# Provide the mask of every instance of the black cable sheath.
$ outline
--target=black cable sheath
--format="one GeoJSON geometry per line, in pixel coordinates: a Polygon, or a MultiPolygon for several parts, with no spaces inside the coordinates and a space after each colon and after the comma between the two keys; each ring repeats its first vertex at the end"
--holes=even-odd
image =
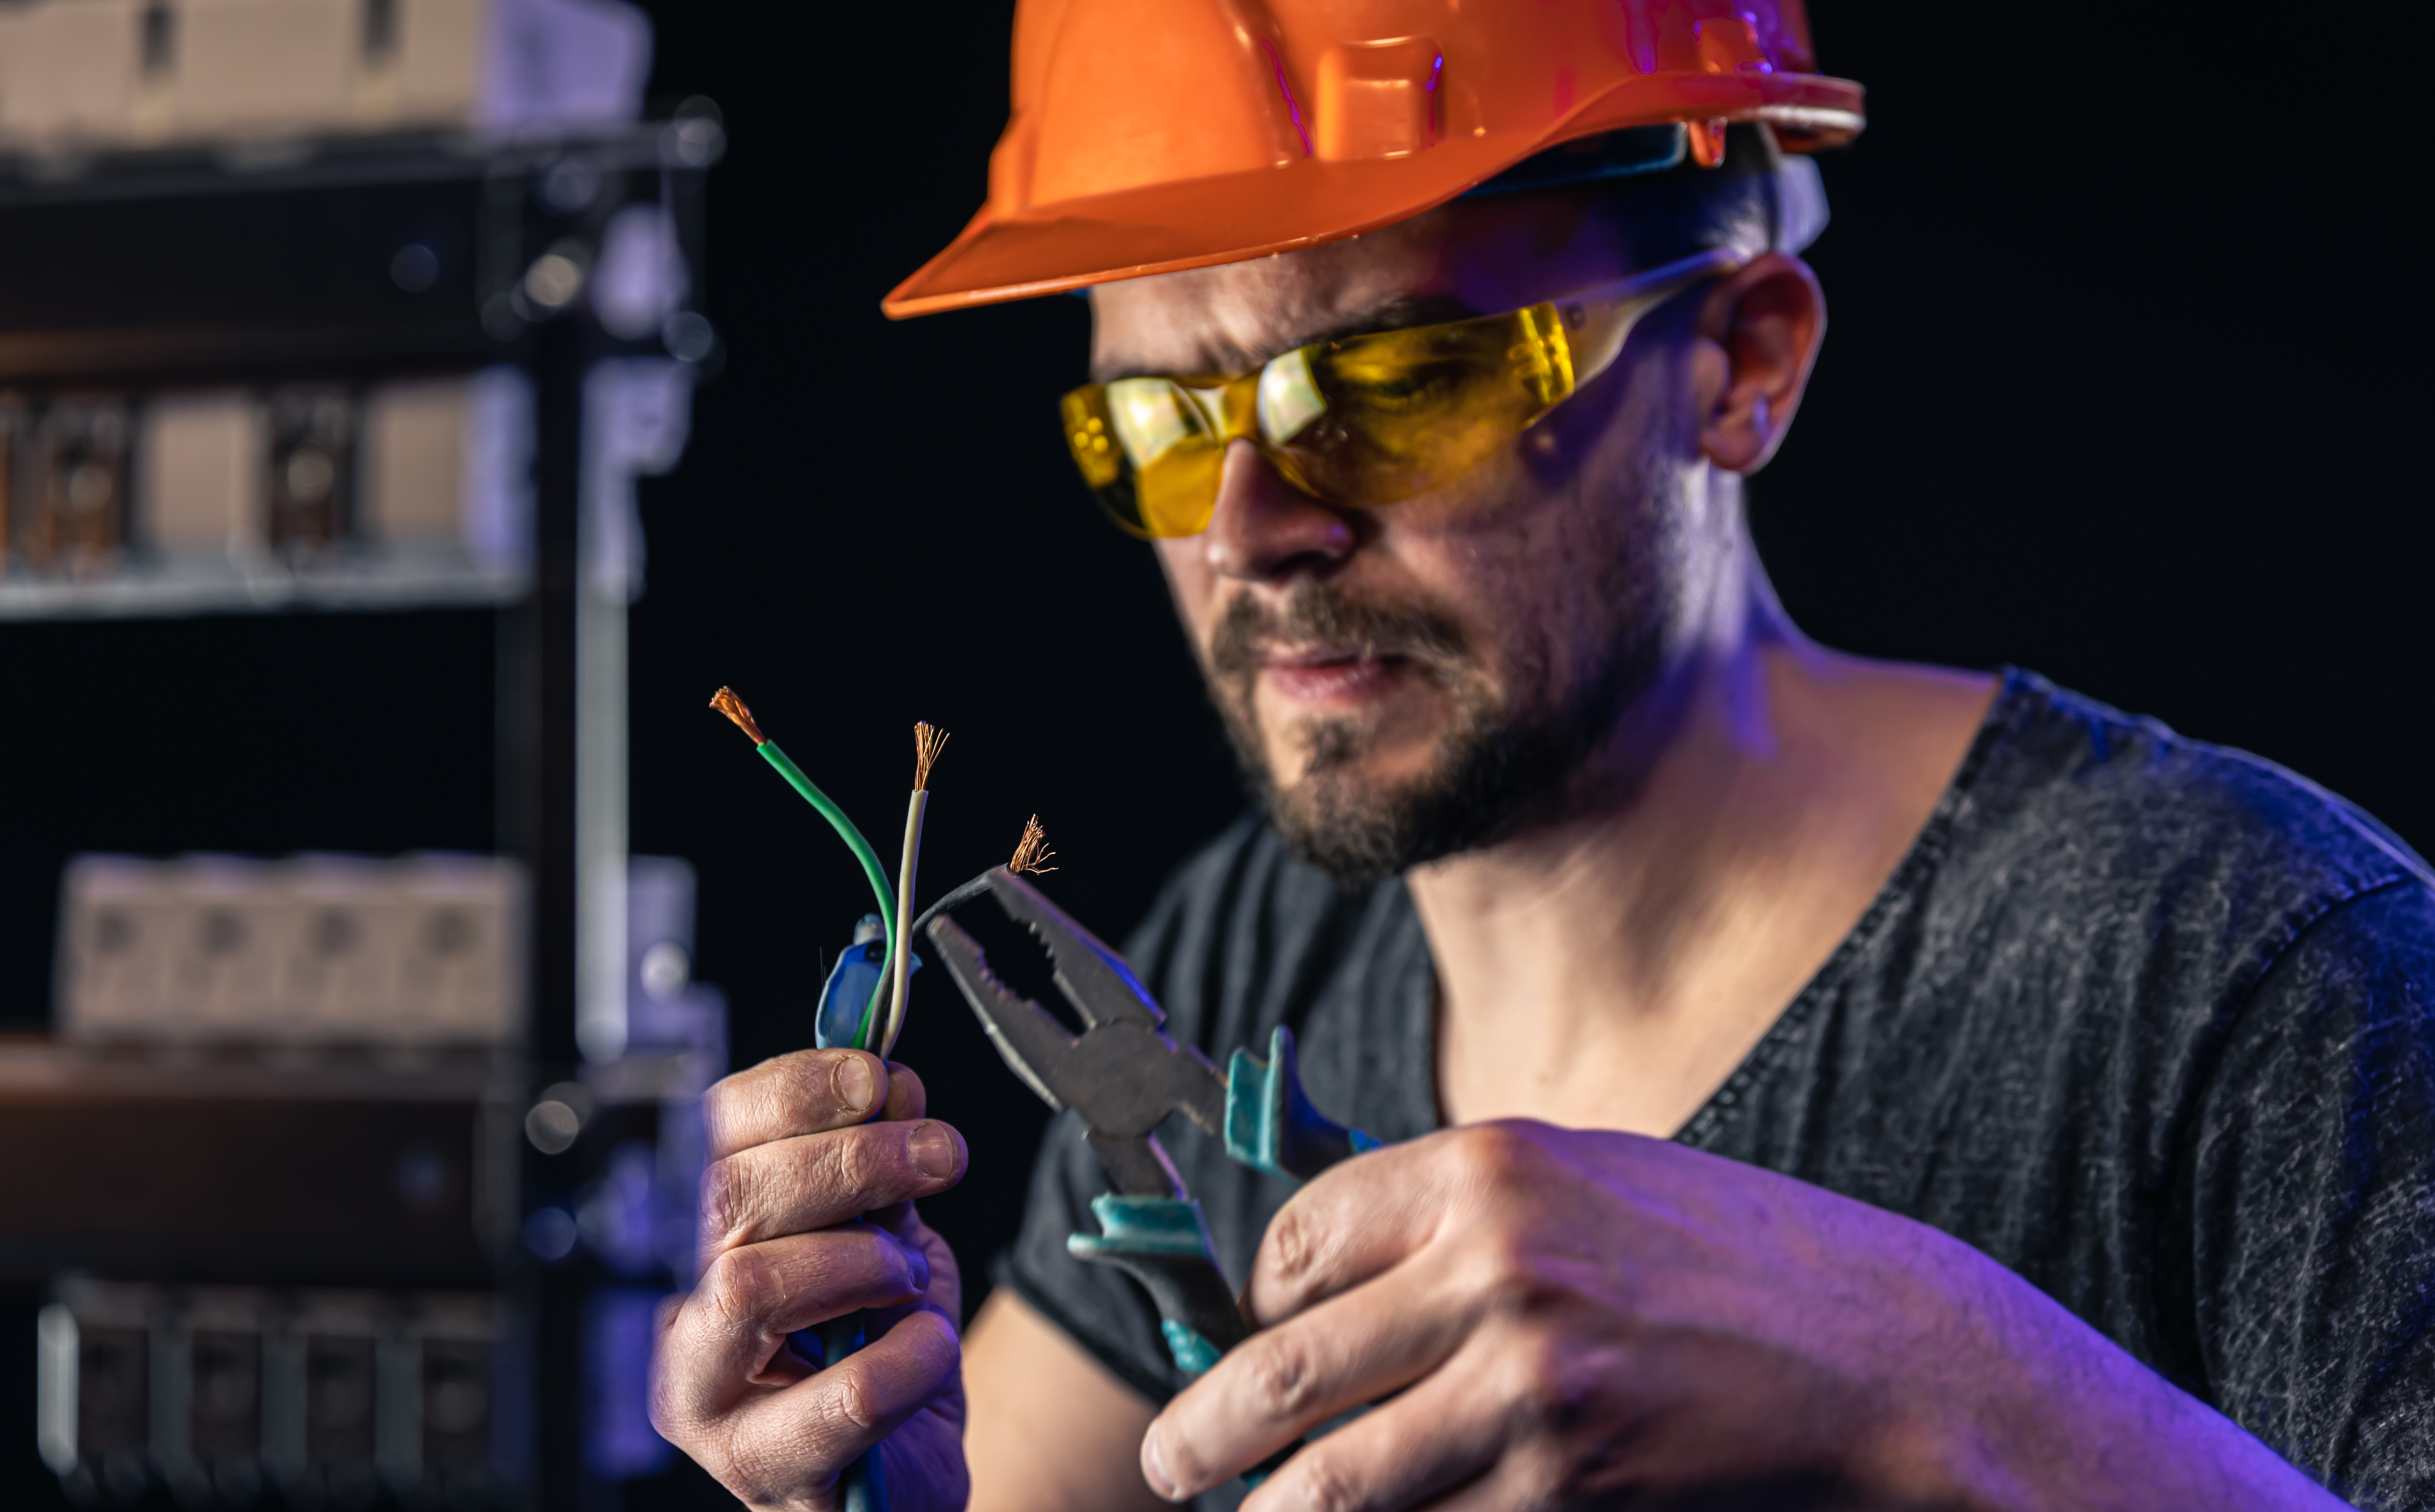
{"type": "Polygon", "coordinates": [[[993,868],[961,885],[940,898],[915,919],[910,931],[915,937],[924,937],[928,923],[937,916],[988,891],[991,874],[997,868],[993,868]]]}

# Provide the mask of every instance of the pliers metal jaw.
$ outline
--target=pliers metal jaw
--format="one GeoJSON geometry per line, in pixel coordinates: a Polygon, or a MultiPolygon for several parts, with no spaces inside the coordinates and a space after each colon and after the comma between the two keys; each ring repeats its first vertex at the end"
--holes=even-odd
{"type": "Polygon", "coordinates": [[[1178,1112],[1224,1143],[1233,1159],[1292,1182],[1305,1179],[1378,1142],[1319,1115],[1300,1087],[1290,1030],[1276,1028],[1266,1060],[1237,1049],[1223,1074],[1198,1049],[1175,1042],[1165,1031],[1165,1015],[1121,956],[1079,925],[1021,877],[1000,867],[957,891],[956,902],[989,894],[1010,918],[1027,926],[1050,955],[1056,986],[1084,1027],[1076,1036],[1039,1004],[1008,988],[991,970],[982,947],[942,908],[926,927],[935,948],[1005,1061],[1050,1107],[1080,1113],[1090,1144],[1114,1189],[1091,1204],[1102,1232],[1070,1235],[1067,1249],[1078,1258],[1118,1265],[1142,1284],[1157,1305],[1166,1340],[1179,1370],[1197,1377],[1253,1330],[1216,1258],[1204,1220],[1152,1131],[1178,1112]]]}

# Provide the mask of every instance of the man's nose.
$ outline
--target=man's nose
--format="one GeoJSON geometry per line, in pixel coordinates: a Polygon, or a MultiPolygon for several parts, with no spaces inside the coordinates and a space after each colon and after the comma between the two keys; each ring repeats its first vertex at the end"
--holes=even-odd
{"type": "Polygon", "coordinates": [[[1220,576],[1248,580],[1270,580],[1303,574],[1324,576],[1343,561],[1356,546],[1357,533],[1347,511],[1330,506],[1291,485],[1251,442],[1237,439],[1229,445],[1224,458],[1219,490],[1210,522],[1201,538],[1207,562],[1220,576]]]}

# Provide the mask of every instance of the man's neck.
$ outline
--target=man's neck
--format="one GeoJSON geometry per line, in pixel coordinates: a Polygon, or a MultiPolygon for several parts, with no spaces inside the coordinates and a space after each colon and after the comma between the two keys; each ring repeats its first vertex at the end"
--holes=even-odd
{"type": "Polygon", "coordinates": [[[1615,734],[1608,793],[1570,817],[1499,845],[1417,869],[1407,877],[1439,971],[1439,1099],[1450,1122],[1511,1116],[1668,1136],[1698,1109],[1856,926],[1924,826],[1972,743],[1995,689],[1989,677],[1841,657],[1806,642],[1786,622],[1753,559],[1708,635],[1615,734]]]}

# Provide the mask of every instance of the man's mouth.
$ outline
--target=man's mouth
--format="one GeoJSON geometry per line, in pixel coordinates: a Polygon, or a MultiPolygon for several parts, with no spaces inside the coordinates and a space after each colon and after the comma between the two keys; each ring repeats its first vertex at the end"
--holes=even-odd
{"type": "Polygon", "coordinates": [[[1242,705],[1234,713],[1251,729],[1264,718],[1382,713],[1388,704],[1465,672],[1470,648],[1453,616],[1421,601],[1373,602],[1353,597],[1334,583],[1299,585],[1285,602],[1269,606],[1249,592],[1233,596],[1212,627],[1206,662],[1221,702],[1242,705]]]}
{"type": "Polygon", "coordinates": [[[1377,696],[1409,669],[1408,658],[1366,650],[1305,646],[1266,648],[1258,658],[1258,668],[1270,691],[1288,702],[1308,705],[1351,705],[1377,696]]]}

